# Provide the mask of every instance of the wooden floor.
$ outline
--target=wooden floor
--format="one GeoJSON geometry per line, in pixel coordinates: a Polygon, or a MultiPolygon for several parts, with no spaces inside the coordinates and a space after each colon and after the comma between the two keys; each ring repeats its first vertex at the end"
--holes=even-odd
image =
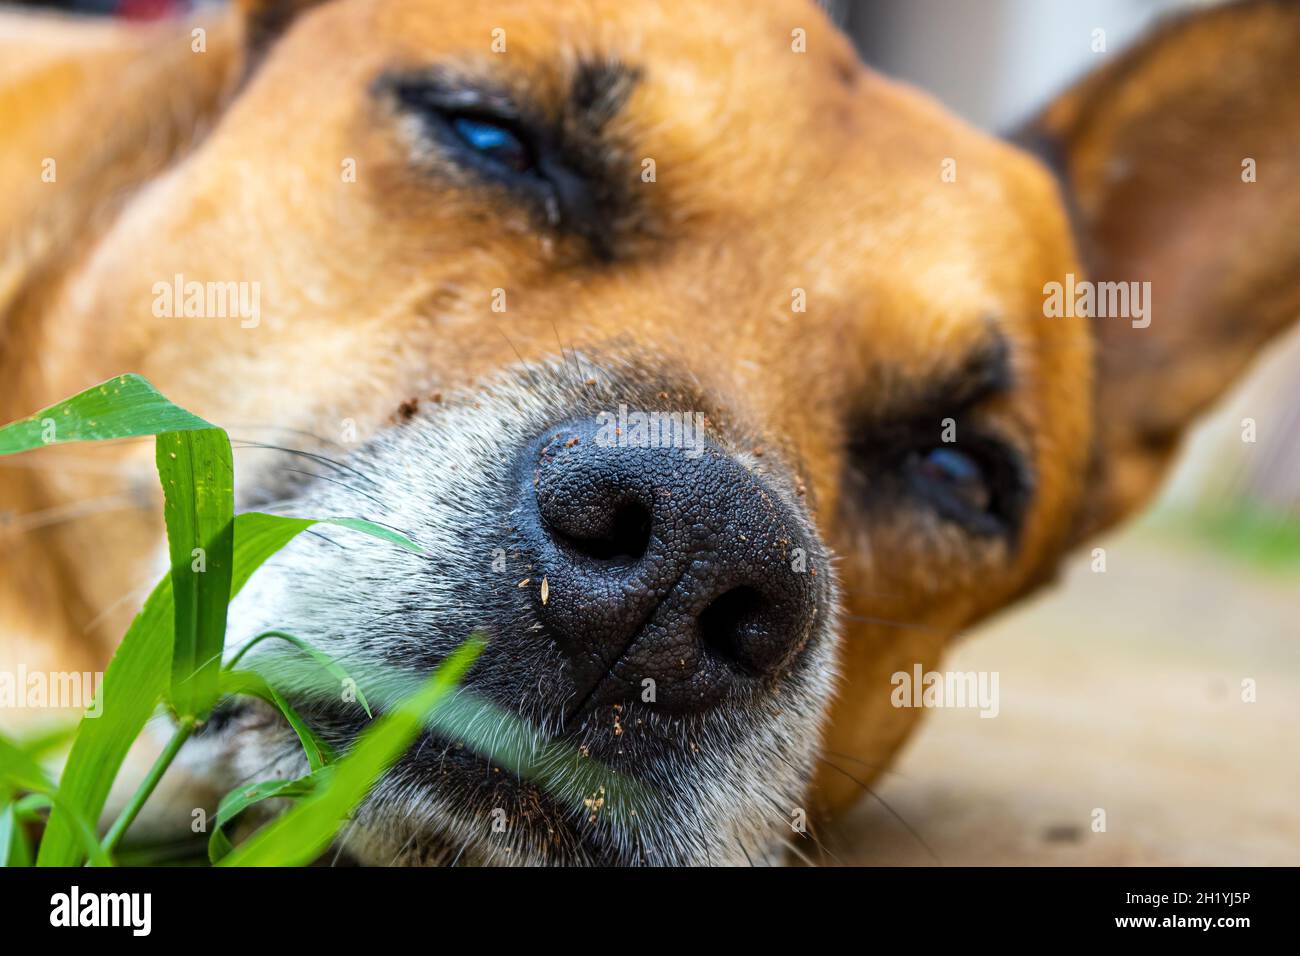
{"type": "Polygon", "coordinates": [[[1262,570],[1147,527],[1108,540],[1107,573],[1097,574],[1079,562],[1058,587],[958,643],[945,669],[999,671],[1001,714],[984,720],[973,710],[933,710],[896,765],[841,828],[820,835],[830,862],[903,865],[1108,864],[1300,865],[1300,571],[1262,570]],[[1241,701],[1243,678],[1257,682],[1257,702],[1241,701]],[[1093,809],[1105,809],[1105,832],[1093,832],[1093,809]]]}

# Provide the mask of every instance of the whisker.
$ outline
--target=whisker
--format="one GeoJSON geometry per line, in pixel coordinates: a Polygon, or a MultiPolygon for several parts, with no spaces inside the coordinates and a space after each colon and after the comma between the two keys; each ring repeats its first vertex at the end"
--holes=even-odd
{"type": "MultiPolygon", "coordinates": [[[[552,319],[550,323],[560,350],[562,362],[565,372],[566,378],[569,378],[569,374],[568,356],[554,320],[552,319]]],[[[569,385],[576,387],[581,376],[581,371],[580,366],[577,366],[575,353],[575,366],[579,372],[578,379],[569,379],[569,385]]]]}
{"type": "Polygon", "coordinates": [[[535,391],[540,392],[540,385],[538,381],[536,371],[533,366],[526,362],[512,340],[498,324],[495,329],[505,339],[519,361],[522,370],[526,372],[535,391]]]}
{"type": "MultiPolygon", "coordinates": [[[[816,835],[805,831],[801,835],[806,839],[810,839],[824,856],[828,856],[839,865],[844,865],[830,850],[823,845],[816,835]]],[[[790,826],[785,815],[787,811],[769,794],[767,798],[775,811],[783,831],[790,826]]],[[[803,773],[795,764],[783,755],[776,753],[776,757],[786,763],[789,767],[797,772],[803,773]]],[[[786,839],[782,839],[783,845],[786,839]]]]}
{"type": "Polygon", "coordinates": [[[820,868],[820,866],[808,857],[797,845],[792,839],[782,840],[782,845],[800,859],[804,863],[808,866],[814,868],[820,868]]]}
{"type": "Polygon", "coordinates": [[[370,476],[352,466],[323,455],[293,448],[243,439],[232,439],[232,446],[241,450],[273,450],[306,458],[336,469],[348,472],[377,487],[379,483],[370,476]]]}
{"type": "Polygon", "coordinates": [[[361,490],[339,479],[315,473],[308,472],[300,469],[285,468],[280,470],[290,473],[297,474],[335,484],[370,500],[386,511],[387,507],[382,499],[361,490]]]}
{"type": "MultiPolygon", "coordinates": [[[[395,865],[397,861],[406,850],[415,840],[418,831],[413,829],[407,840],[395,853],[387,866],[391,867],[395,865]]],[[[342,853],[342,846],[338,852],[342,853]]]]}
{"type": "Polygon", "coordinates": [[[460,848],[448,866],[449,868],[456,867],[469,845],[469,841],[467,840],[462,843],[460,848]]]}
{"type": "Polygon", "coordinates": [[[869,794],[912,835],[936,864],[942,865],[942,861],[935,852],[913,827],[887,802],[873,789],[856,777],[826,758],[821,757],[817,758],[858,785],[865,792],[869,794]]]}
{"type": "Polygon", "coordinates": [[[333,439],[322,436],[306,430],[271,424],[231,424],[226,427],[228,432],[235,429],[260,430],[278,431],[311,439],[322,444],[330,445],[346,450],[346,445],[333,439]]]}
{"type": "Polygon", "coordinates": [[[755,868],[754,862],[744,844],[743,840],[737,837],[736,843],[744,856],[750,868],[755,868]]]}
{"type": "Polygon", "coordinates": [[[886,763],[873,763],[865,761],[851,755],[823,748],[822,752],[831,756],[851,761],[866,769],[877,772],[891,774],[905,780],[911,779],[909,776],[893,769],[886,763]]]}

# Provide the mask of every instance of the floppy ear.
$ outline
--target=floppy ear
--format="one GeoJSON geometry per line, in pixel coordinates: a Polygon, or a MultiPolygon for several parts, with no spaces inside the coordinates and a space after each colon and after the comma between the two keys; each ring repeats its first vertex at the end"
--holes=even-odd
{"type": "Polygon", "coordinates": [[[1100,530],[1132,511],[1156,489],[1184,427],[1243,372],[1256,352],[1300,315],[1300,0],[1245,0],[1176,20],[1065,94],[1031,127],[1027,140],[1055,166],[1063,182],[1089,280],[1150,283],[1149,312],[1137,324],[1126,318],[1092,318],[1097,346],[1098,473],[1080,536],[1100,530]]]}

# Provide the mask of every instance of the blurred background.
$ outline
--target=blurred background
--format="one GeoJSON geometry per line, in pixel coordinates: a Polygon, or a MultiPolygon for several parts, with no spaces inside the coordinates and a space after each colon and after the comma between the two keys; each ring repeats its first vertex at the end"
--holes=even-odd
{"type": "MultiPolygon", "coordinates": [[[[1105,549],[1105,572],[1093,571],[1093,554],[1084,554],[1067,567],[1060,583],[957,642],[946,668],[1000,673],[1000,717],[982,721],[975,711],[932,711],[895,766],[880,778],[856,815],[821,837],[824,862],[911,864],[1300,864],[1300,545],[1300,330],[1271,351],[1248,379],[1190,436],[1181,465],[1155,507],[1139,520],[1096,544],[1105,549]],[[1243,701],[1243,681],[1254,681],[1255,702],[1243,701]],[[1254,420],[1254,442],[1243,441],[1244,419],[1254,420]],[[1097,809],[1105,811],[1105,832],[1094,831],[1097,809]]],[[[1072,79],[1115,55],[1157,21],[1194,0],[828,0],[824,5],[855,41],[868,64],[929,91],[970,122],[994,132],[1012,130],[1072,79]]],[[[70,0],[29,5],[146,19],[191,6],[174,0],[70,0]]]]}

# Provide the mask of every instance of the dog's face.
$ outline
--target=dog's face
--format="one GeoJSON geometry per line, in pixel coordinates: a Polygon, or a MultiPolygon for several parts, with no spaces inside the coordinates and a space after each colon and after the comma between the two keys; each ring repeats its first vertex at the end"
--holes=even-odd
{"type": "MultiPolygon", "coordinates": [[[[237,455],[242,505],[307,515],[359,515],[399,528],[427,549],[417,556],[339,532],[302,537],[262,570],[232,607],[232,646],[269,627],[302,635],[355,671],[422,677],[476,631],[488,644],[464,683],[463,725],[422,741],[368,801],[347,848],[365,861],[741,862],[771,854],[816,777],[821,803],[838,806],[901,742],[915,713],[890,707],[890,673],[936,662],[945,638],[1042,580],[1096,515],[1099,449],[1090,320],[1044,317],[1044,285],[1084,271],[1055,178],[1032,157],[964,126],[921,97],[861,68],[847,42],[807,3],[691,5],[688,25],[673,4],[402,3],[337,0],[303,14],[266,53],[198,149],[135,198],[60,298],[61,336],[71,342],[94,324],[121,330],[108,353],[89,343],[67,366],[83,381],[131,369],[240,439],[298,446],[317,460],[252,448],[237,455]],[[260,320],[156,318],[156,283],[257,282],[260,320]],[[525,727],[516,762],[482,753],[525,727]]],[[[293,758],[292,737],[257,713],[235,713],[210,737],[241,776],[293,758]]],[[[365,724],[357,704],[312,707],[313,720],[344,742],[365,724]]]]}

